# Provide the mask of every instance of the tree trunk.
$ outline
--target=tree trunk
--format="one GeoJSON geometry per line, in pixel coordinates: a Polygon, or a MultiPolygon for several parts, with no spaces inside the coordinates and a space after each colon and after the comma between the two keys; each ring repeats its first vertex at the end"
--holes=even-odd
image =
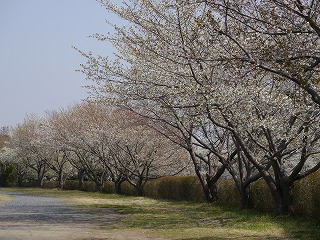
{"type": "Polygon", "coordinates": [[[213,202],[218,200],[218,190],[217,181],[218,179],[213,178],[215,177],[208,177],[207,175],[207,180],[206,178],[208,188],[208,192],[207,195],[208,193],[207,199],[208,197],[209,202],[213,202]]]}
{"type": "Polygon", "coordinates": [[[60,169],[58,175],[59,188],[62,189],[66,188],[65,187],[65,184],[63,171],[64,170],[60,169]]]}
{"type": "Polygon", "coordinates": [[[23,175],[20,175],[19,173],[18,178],[18,187],[22,187],[23,181],[23,175]]]}
{"type": "Polygon", "coordinates": [[[115,193],[118,194],[122,194],[122,191],[121,186],[122,182],[120,181],[116,181],[114,182],[115,186],[115,193]]]}
{"type": "Polygon", "coordinates": [[[99,179],[94,179],[94,181],[96,185],[97,190],[98,192],[102,192],[104,185],[104,184],[103,180],[98,178],[99,179]]]}
{"type": "Polygon", "coordinates": [[[137,196],[143,196],[144,192],[144,186],[145,182],[142,181],[144,180],[140,178],[136,184],[136,190],[137,196]]]}
{"type": "Polygon", "coordinates": [[[224,165],[223,165],[219,167],[218,168],[216,171],[209,171],[209,174],[206,175],[206,180],[208,187],[208,193],[209,201],[212,202],[217,201],[218,199],[218,188],[217,183],[220,178],[226,169],[224,165]]]}
{"type": "Polygon", "coordinates": [[[250,207],[252,206],[251,203],[250,188],[249,186],[244,186],[243,184],[239,184],[242,186],[239,186],[238,191],[239,189],[240,199],[240,204],[241,208],[246,209],[252,208],[250,207]]]}
{"type": "Polygon", "coordinates": [[[282,183],[280,186],[281,205],[280,211],[278,213],[281,215],[288,215],[291,211],[292,198],[291,193],[291,188],[292,188],[291,184],[290,184],[286,182],[282,182],[282,183]]]}
{"type": "Polygon", "coordinates": [[[84,181],[85,171],[86,170],[82,169],[78,171],[78,190],[82,191],[84,188],[84,181]]]}
{"type": "Polygon", "coordinates": [[[114,181],[115,187],[115,193],[118,194],[122,194],[122,189],[121,187],[122,183],[126,180],[121,177],[120,177],[114,181]]]}
{"type": "Polygon", "coordinates": [[[3,177],[4,171],[4,164],[0,163],[0,186],[3,187],[4,185],[4,175],[3,177]]]}
{"type": "Polygon", "coordinates": [[[205,179],[202,176],[200,172],[200,170],[197,163],[197,160],[192,148],[191,147],[188,151],[192,160],[194,166],[195,172],[199,180],[202,187],[202,190],[205,198],[207,202],[212,202],[212,200],[210,192],[209,185],[205,179]]]}
{"type": "Polygon", "coordinates": [[[291,213],[292,209],[292,197],[291,188],[287,190],[285,190],[285,194],[283,200],[284,198],[284,212],[288,214],[291,213]]]}
{"type": "Polygon", "coordinates": [[[274,183],[270,182],[267,181],[267,183],[271,192],[274,201],[275,207],[275,213],[278,215],[287,215],[290,213],[291,209],[291,192],[292,184],[285,182],[287,181],[280,182],[280,184],[274,185],[274,183]]]}
{"type": "Polygon", "coordinates": [[[43,177],[39,176],[37,180],[38,184],[38,187],[41,188],[43,187],[43,177]]]}
{"type": "Polygon", "coordinates": [[[208,182],[204,180],[200,172],[196,168],[196,171],[195,171],[198,178],[202,187],[202,190],[205,198],[207,202],[212,202],[211,194],[210,191],[208,182]]]}
{"type": "Polygon", "coordinates": [[[38,187],[41,188],[43,187],[44,176],[46,171],[45,172],[45,167],[40,167],[38,171],[37,181],[38,183],[38,187]]]}

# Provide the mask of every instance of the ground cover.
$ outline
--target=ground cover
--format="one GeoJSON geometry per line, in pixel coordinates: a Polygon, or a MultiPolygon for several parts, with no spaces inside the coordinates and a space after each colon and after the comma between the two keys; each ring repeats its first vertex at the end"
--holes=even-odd
{"type": "Polygon", "coordinates": [[[122,220],[99,230],[109,233],[110,239],[116,239],[116,235],[127,236],[136,236],[143,235],[145,239],[171,239],[188,240],[229,239],[318,239],[320,235],[320,229],[319,224],[310,220],[290,216],[282,217],[278,217],[246,210],[234,209],[226,208],[211,204],[200,202],[192,202],[170,201],[150,199],[142,197],[131,197],[112,194],[92,193],[76,191],[44,190],[45,189],[18,189],[32,194],[44,194],[62,198],[66,201],[74,203],[83,206],[115,209],[125,216],[122,220]]]}
{"type": "Polygon", "coordinates": [[[6,202],[11,200],[13,198],[11,197],[6,195],[0,194],[0,207],[1,205],[2,204],[6,202]]]}

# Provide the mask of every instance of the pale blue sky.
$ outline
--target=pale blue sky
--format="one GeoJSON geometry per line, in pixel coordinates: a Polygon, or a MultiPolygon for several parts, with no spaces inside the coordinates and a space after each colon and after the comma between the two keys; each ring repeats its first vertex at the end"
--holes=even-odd
{"type": "Polygon", "coordinates": [[[0,126],[12,126],[22,122],[27,114],[34,114],[42,116],[46,110],[50,110],[62,108],[87,97],[87,90],[81,87],[90,83],[86,81],[84,75],[76,71],[85,60],[72,46],[101,55],[111,55],[113,51],[111,46],[86,36],[96,33],[105,33],[111,30],[104,20],[114,21],[114,16],[110,15],[101,5],[94,0],[0,0],[0,100],[1,104],[0,117],[0,126]]]}

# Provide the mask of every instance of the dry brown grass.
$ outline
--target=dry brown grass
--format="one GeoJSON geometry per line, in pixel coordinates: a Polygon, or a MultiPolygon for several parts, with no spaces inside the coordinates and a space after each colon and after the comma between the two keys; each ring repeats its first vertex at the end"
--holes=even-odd
{"type": "Polygon", "coordinates": [[[8,201],[12,200],[12,197],[8,195],[2,194],[1,192],[0,197],[0,205],[8,201]]]}

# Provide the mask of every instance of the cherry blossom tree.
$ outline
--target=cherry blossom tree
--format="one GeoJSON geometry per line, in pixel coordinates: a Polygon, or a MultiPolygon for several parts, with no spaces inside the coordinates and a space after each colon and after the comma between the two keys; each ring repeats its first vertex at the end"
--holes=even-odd
{"type": "Polygon", "coordinates": [[[320,104],[319,91],[319,65],[320,61],[319,57],[320,25],[319,19],[320,13],[320,5],[318,1],[310,0],[295,0],[289,1],[267,0],[261,0],[222,1],[201,1],[207,6],[208,12],[199,18],[199,26],[207,29],[209,34],[212,36],[220,35],[221,41],[227,42],[217,61],[228,64],[230,68],[243,68],[247,71],[253,71],[258,75],[269,75],[273,77],[274,82],[280,81],[286,83],[282,90],[286,92],[288,96],[298,98],[305,93],[318,105],[320,104]]]}
{"type": "MultiPolygon", "coordinates": [[[[117,5],[101,0],[102,5],[129,23],[125,26],[114,26],[116,31],[115,35],[93,35],[99,40],[111,42],[118,50],[117,59],[111,62],[108,57],[95,56],[81,52],[87,59],[87,63],[83,65],[83,71],[88,79],[96,83],[91,88],[93,96],[101,100],[123,105],[138,112],[142,109],[160,121],[177,130],[188,148],[195,165],[196,157],[208,162],[201,154],[197,154],[192,150],[195,145],[208,151],[217,158],[229,171],[238,185],[246,186],[260,176],[266,181],[273,196],[278,214],[287,214],[290,209],[290,190],[294,181],[319,169],[319,163],[316,159],[318,144],[318,119],[319,91],[318,26],[319,4],[315,1],[275,1],[271,0],[255,1],[132,1],[117,5]],[[210,132],[206,129],[208,123],[220,131],[210,132]],[[226,146],[220,132],[226,132],[228,146],[226,146]],[[243,169],[247,171],[247,176],[243,177],[243,169]],[[239,162],[233,166],[235,158],[239,162]]],[[[245,189],[238,187],[240,193],[245,189]]]]}
{"type": "Polygon", "coordinates": [[[11,147],[17,151],[18,155],[21,159],[27,168],[31,169],[36,172],[36,178],[38,183],[38,187],[42,187],[44,178],[49,169],[46,163],[45,149],[41,148],[40,128],[42,124],[42,120],[34,115],[26,118],[24,123],[17,125],[13,130],[11,141],[11,147]]]}
{"type": "Polygon", "coordinates": [[[116,109],[113,113],[112,129],[115,130],[113,137],[113,143],[110,145],[111,155],[117,163],[125,178],[130,184],[136,188],[138,195],[143,195],[143,189],[146,182],[151,178],[157,178],[163,176],[182,174],[185,170],[188,163],[188,157],[185,151],[179,148],[157,131],[150,127],[151,123],[148,118],[142,117],[138,114],[124,109],[116,109]]]}
{"type": "Polygon", "coordinates": [[[98,126],[96,121],[93,120],[98,118],[96,113],[98,109],[93,106],[95,105],[81,104],[77,104],[67,109],[52,113],[51,124],[53,131],[55,131],[55,139],[63,152],[65,158],[72,166],[78,170],[79,184],[80,190],[83,186],[83,180],[84,174],[95,183],[98,190],[101,191],[104,185],[104,182],[107,177],[107,170],[101,163],[98,157],[92,154],[92,149],[98,144],[100,144],[96,137],[95,126],[98,126]]]}

